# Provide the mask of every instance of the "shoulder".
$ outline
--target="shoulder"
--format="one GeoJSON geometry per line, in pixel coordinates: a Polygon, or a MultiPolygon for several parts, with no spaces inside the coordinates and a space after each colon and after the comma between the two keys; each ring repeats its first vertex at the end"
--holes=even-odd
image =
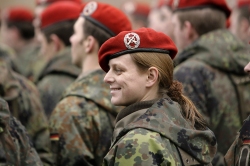
{"type": "Polygon", "coordinates": [[[178,65],[174,68],[174,73],[183,72],[188,69],[189,71],[193,71],[194,72],[198,70],[199,71],[203,70],[205,68],[210,68],[210,66],[204,62],[193,58],[189,59],[178,65]]]}
{"type": "Polygon", "coordinates": [[[65,127],[66,124],[73,125],[74,123],[78,123],[86,121],[86,124],[88,121],[89,123],[92,118],[88,118],[92,116],[98,115],[98,107],[95,103],[91,101],[87,101],[86,99],[82,97],[72,96],[68,96],[64,98],[56,105],[56,106],[51,115],[50,120],[50,127],[51,125],[55,125],[60,126],[62,123],[65,127]]]}
{"type": "Polygon", "coordinates": [[[110,151],[105,158],[106,162],[108,158],[112,158],[115,160],[115,164],[128,163],[128,165],[140,164],[141,165],[165,165],[169,164],[176,165],[180,164],[180,158],[176,148],[174,144],[170,142],[170,140],[166,138],[161,136],[159,133],[145,129],[141,128],[136,129],[132,130],[119,140],[117,144],[110,151]]]}

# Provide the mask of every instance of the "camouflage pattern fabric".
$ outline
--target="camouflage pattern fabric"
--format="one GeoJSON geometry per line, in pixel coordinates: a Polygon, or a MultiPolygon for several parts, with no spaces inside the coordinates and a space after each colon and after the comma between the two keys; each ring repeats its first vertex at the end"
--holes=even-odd
{"type": "Polygon", "coordinates": [[[14,60],[14,71],[15,71],[25,77],[32,81],[33,81],[32,74],[33,68],[32,64],[36,62],[39,51],[40,48],[36,45],[32,43],[30,44],[29,44],[23,48],[22,47],[22,51],[16,53],[16,58],[14,60]]]}
{"type": "Polygon", "coordinates": [[[178,103],[172,101],[168,96],[163,96],[165,97],[153,103],[149,106],[150,101],[146,101],[133,104],[125,108],[118,114],[110,150],[104,159],[103,166],[123,166],[127,165],[154,166],[164,166],[168,165],[175,166],[181,166],[191,162],[195,160],[200,164],[197,165],[206,165],[210,164],[216,152],[216,139],[212,131],[208,129],[203,131],[194,129],[194,127],[187,121],[183,117],[178,103]],[[187,160],[180,154],[179,149],[184,151],[191,156],[192,160],[187,160]]]}
{"type": "Polygon", "coordinates": [[[30,79],[33,83],[37,84],[39,80],[39,78],[42,74],[42,73],[45,69],[46,65],[47,65],[49,60],[48,60],[41,54],[39,54],[36,59],[36,61],[32,64],[31,69],[32,67],[32,71],[30,79]]]}
{"type": "Polygon", "coordinates": [[[39,81],[37,82],[37,86],[39,90],[41,97],[42,102],[46,115],[49,117],[51,113],[62,96],[63,93],[66,88],[76,79],[80,72],[80,69],[75,66],[71,63],[71,58],[70,54],[71,54],[70,48],[66,48],[60,52],[53,58],[48,63],[44,69],[44,70],[39,78],[39,81]]]}
{"type": "Polygon", "coordinates": [[[52,158],[51,159],[48,122],[44,113],[39,96],[38,90],[36,88],[32,83],[22,76],[12,71],[7,65],[4,61],[0,61],[0,95],[3,99],[7,101],[11,111],[11,114],[19,120],[26,128],[32,142],[41,159],[44,163],[44,165],[50,165],[52,158]]]}
{"type": "Polygon", "coordinates": [[[1,155],[0,165],[5,165],[26,166],[41,166],[43,165],[40,159],[32,145],[26,133],[25,129],[21,124],[21,123],[11,116],[9,110],[7,103],[1,98],[0,99],[0,143],[1,151],[3,151],[5,155],[5,159],[4,157],[3,159],[1,155]]]}
{"type": "Polygon", "coordinates": [[[118,108],[113,106],[110,101],[111,97],[110,94],[109,85],[104,83],[103,79],[105,75],[104,71],[100,70],[96,70],[84,76],[80,77],[73,83],[69,87],[64,94],[63,98],[56,107],[50,118],[50,127],[52,146],[53,152],[55,156],[56,165],[65,166],[87,165],[100,166],[102,162],[103,158],[106,154],[110,146],[111,138],[114,126],[113,125],[118,108]]]}
{"type": "MultiPolygon", "coordinates": [[[[225,156],[225,161],[227,166],[234,166],[239,165],[239,161],[240,157],[241,148],[245,145],[249,147],[250,139],[250,116],[248,116],[248,117],[244,122],[244,123],[237,136],[234,142],[229,149],[225,156]]],[[[248,166],[250,163],[250,162],[247,164],[248,166]]]]}
{"type": "Polygon", "coordinates": [[[175,61],[178,65],[174,71],[174,77],[183,84],[185,93],[196,105],[207,121],[210,129],[214,132],[218,142],[218,155],[214,160],[214,165],[220,165],[220,161],[223,161],[223,156],[233,142],[238,130],[239,130],[244,120],[250,112],[250,106],[242,110],[241,107],[247,105],[242,103],[250,103],[250,80],[244,71],[244,66],[250,61],[249,50],[243,43],[226,30],[217,30],[203,35],[191,45],[178,55],[175,61]],[[235,77],[243,78],[242,80],[244,87],[239,91],[231,78],[235,77]],[[243,96],[245,100],[240,100],[238,96],[243,96]]]}
{"type": "Polygon", "coordinates": [[[14,59],[16,58],[16,54],[15,54],[14,50],[13,50],[9,47],[5,45],[1,44],[0,45],[0,59],[4,60],[12,69],[15,69],[14,64],[14,59]]]}

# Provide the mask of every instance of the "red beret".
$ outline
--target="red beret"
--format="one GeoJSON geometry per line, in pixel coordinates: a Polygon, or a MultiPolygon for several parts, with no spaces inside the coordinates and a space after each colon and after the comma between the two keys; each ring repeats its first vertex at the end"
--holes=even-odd
{"type": "Polygon", "coordinates": [[[108,4],[92,1],[88,3],[85,6],[81,15],[82,16],[87,20],[91,22],[97,26],[104,30],[112,36],[114,36],[121,32],[122,31],[127,30],[131,30],[132,28],[131,24],[129,20],[125,14],[120,10],[108,4]]]}
{"type": "Polygon", "coordinates": [[[250,4],[250,0],[238,0],[237,3],[237,7],[249,6],[250,4]]]}
{"type": "Polygon", "coordinates": [[[2,16],[3,18],[4,19],[8,21],[17,21],[17,22],[19,21],[32,22],[34,17],[34,15],[32,11],[31,10],[24,7],[13,7],[9,8],[4,11],[2,16]]]}
{"type": "Polygon", "coordinates": [[[216,8],[223,11],[226,15],[228,18],[230,15],[231,11],[228,6],[225,0],[174,0],[172,5],[174,10],[184,10],[193,9],[202,8],[211,7],[216,8]]]}
{"type": "Polygon", "coordinates": [[[46,4],[44,5],[49,4],[60,1],[70,1],[75,2],[79,4],[83,3],[80,1],[82,0],[36,0],[36,5],[39,5],[46,4]]]}
{"type": "Polygon", "coordinates": [[[138,52],[157,52],[162,53],[169,54],[172,59],[176,56],[177,52],[177,49],[174,43],[171,39],[171,38],[162,33],[149,28],[140,28],[140,29],[132,31],[124,31],[120,33],[116,36],[109,39],[102,45],[98,53],[99,61],[99,63],[102,69],[106,72],[108,72],[109,68],[109,60],[126,54],[138,52]]]}
{"type": "Polygon", "coordinates": [[[128,1],[124,3],[122,7],[125,12],[126,13],[130,14],[134,15],[132,14],[137,14],[142,15],[147,17],[150,11],[150,6],[144,3],[140,3],[132,1],[128,1]]]}
{"type": "Polygon", "coordinates": [[[62,1],[60,2],[56,2],[47,7],[42,13],[41,15],[40,22],[41,20],[40,28],[44,28],[48,26],[62,21],[73,20],[77,19],[79,17],[81,10],[81,5],[68,1],[62,1]]]}

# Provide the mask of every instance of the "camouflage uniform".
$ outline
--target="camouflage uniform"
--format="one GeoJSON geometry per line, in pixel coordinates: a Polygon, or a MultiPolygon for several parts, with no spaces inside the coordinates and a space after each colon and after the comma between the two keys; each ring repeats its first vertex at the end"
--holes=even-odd
{"type": "Polygon", "coordinates": [[[5,61],[6,61],[9,66],[11,66],[12,69],[16,68],[14,66],[14,60],[16,57],[14,50],[13,50],[9,47],[2,44],[0,44],[0,58],[5,61]]]}
{"type": "Polygon", "coordinates": [[[117,123],[116,123],[111,146],[110,150],[104,159],[103,164],[105,166],[116,165],[114,166],[130,165],[151,166],[156,165],[167,166],[165,165],[178,166],[189,164],[192,165],[203,165],[210,164],[216,152],[216,139],[213,133],[208,129],[203,131],[199,130],[195,130],[193,126],[187,121],[183,117],[178,103],[172,101],[168,96],[163,96],[165,97],[157,101],[145,101],[136,103],[129,106],[122,110],[118,115],[116,119],[117,123]]]}
{"type": "Polygon", "coordinates": [[[32,69],[31,79],[30,80],[36,84],[38,83],[39,79],[39,78],[44,70],[45,70],[46,65],[48,64],[48,60],[43,56],[41,55],[43,54],[39,54],[36,59],[36,60],[32,65],[31,67],[32,69]]]}
{"type": "Polygon", "coordinates": [[[50,118],[50,128],[53,153],[55,154],[56,165],[64,166],[83,165],[90,165],[97,166],[101,165],[103,158],[107,152],[109,147],[113,130],[113,124],[115,117],[117,114],[117,109],[110,102],[111,97],[110,94],[109,86],[102,81],[105,75],[104,71],[100,70],[96,70],[84,76],[80,77],[72,84],[69,87],[64,94],[63,98],[56,107],[50,118]]]}
{"type": "Polygon", "coordinates": [[[7,65],[4,61],[0,61],[0,95],[3,99],[7,101],[11,111],[12,115],[18,119],[26,128],[31,140],[41,159],[45,164],[50,164],[51,162],[50,144],[49,135],[48,122],[44,113],[39,96],[38,90],[36,88],[32,83],[22,76],[12,71],[7,65]]]}
{"type": "MultiPolygon", "coordinates": [[[[243,157],[244,155],[241,155],[241,153],[242,148],[246,148],[249,154],[250,152],[250,145],[249,147],[250,141],[250,115],[245,121],[241,129],[234,142],[227,152],[227,153],[225,156],[225,161],[227,166],[232,166],[239,165],[239,159],[247,159],[243,157]]],[[[248,164],[242,164],[241,162],[241,165],[249,165],[250,161],[250,156],[248,156],[248,160],[248,164]]],[[[246,156],[246,152],[245,155],[245,157],[246,156]]]]}
{"type": "Polygon", "coordinates": [[[220,159],[219,157],[214,159],[214,163],[220,163],[219,159],[223,160],[223,156],[229,148],[248,113],[250,113],[250,108],[244,103],[250,103],[250,80],[244,71],[244,67],[250,60],[249,49],[228,31],[226,30],[217,30],[203,35],[191,45],[178,55],[175,61],[178,65],[174,71],[174,77],[179,81],[183,83],[185,93],[196,105],[200,111],[206,118],[209,124],[209,128],[214,132],[218,142],[218,152],[222,153],[220,159]],[[237,86],[238,83],[243,84],[241,89],[237,86]]]}
{"type": "Polygon", "coordinates": [[[39,47],[33,44],[30,44],[23,48],[22,47],[22,51],[18,52],[17,53],[16,57],[14,61],[14,70],[18,73],[32,81],[32,64],[36,62],[39,50],[39,47]]]}
{"type": "Polygon", "coordinates": [[[46,115],[49,117],[51,113],[62,96],[62,94],[67,87],[75,80],[80,72],[80,69],[75,66],[71,63],[71,58],[70,54],[71,54],[70,48],[66,48],[60,52],[53,58],[50,61],[46,66],[44,70],[39,78],[39,80],[37,84],[41,97],[42,103],[43,104],[46,115]]]}
{"type": "Polygon", "coordinates": [[[7,104],[4,100],[0,98],[0,144],[1,150],[0,161],[0,165],[5,165],[26,166],[41,166],[43,165],[40,160],[40,159],[32,145],[26,133],[25,128],[21,125],[19,121],[18,121],[10,115],[9,109],[7,104]]]}

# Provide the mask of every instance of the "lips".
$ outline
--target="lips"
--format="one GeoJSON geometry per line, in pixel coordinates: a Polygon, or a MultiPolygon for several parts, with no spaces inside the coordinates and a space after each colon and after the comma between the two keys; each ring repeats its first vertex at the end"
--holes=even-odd
{"type": "Polygon", "coordinates": [[[122,89],[120,88],[110,88],[111,91],[116,91],[122,89]]]}
{"type": "Polygon", "coordinates": [[[110,88],[111,93],[113,93],[113,92],[121,90],[121,88],[110,88]]]}

